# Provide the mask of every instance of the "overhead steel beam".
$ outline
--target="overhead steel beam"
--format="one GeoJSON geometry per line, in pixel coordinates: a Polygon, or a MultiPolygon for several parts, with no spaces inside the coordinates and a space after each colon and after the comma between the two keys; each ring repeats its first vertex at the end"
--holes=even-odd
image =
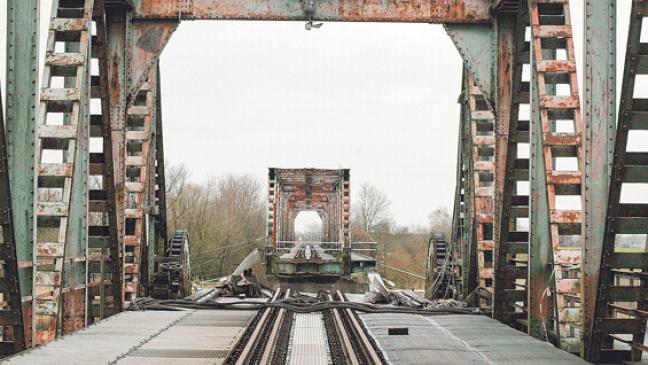
{"type": "Polygon", "coordinates": [[[8,162],[17,254],[20,286],[25,317],[25,330],[26,344],[29,348],[31,342],[32,326],[31,321],[34,268],[33,262],[34,256],[33,232],[34,196],[35,133],[38,63],[39,0],[7,0],[7,65],[6,124],[8,148],[8,162]]]}
{"type": "Polygon", "coordinates": [[[134,0],[135,18],[215,20],[233,20],[306,21],[310,19],[318,21],[369,22],[456,23],[487,23],[491,22],[490,11],[493,0],[420,0],[398,1],[368,0],[307,0],[303,1],[289,0],[254,0],[250,1],[230,0],[134,0]]]}

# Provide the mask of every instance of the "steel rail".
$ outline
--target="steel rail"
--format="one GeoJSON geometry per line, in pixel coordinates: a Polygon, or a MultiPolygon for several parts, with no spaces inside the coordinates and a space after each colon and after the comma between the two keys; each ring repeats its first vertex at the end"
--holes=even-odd
{"type": "MultiPolygon", "coordinates": [[[[249,339],[240,355],[238,357],[235,363],[237,365],[243,365],[250,364],[251,357],[253,356],[262,334],[264,332],[263,330],[269,322],[270,316],[272,308],[267,307],[264,311],[252,334],[249,339]]],[[[280,289],[277,289],[272,297],[271,302],[273,302],[277,300],[281,292],[280,289]]]]}
{"type": "MultiPolygon", "coordinates": [[[[271,363],[272,357],[274,353],[274,349],[277,342],[278,337],[281,326],[283,322],[283,318],[287,310],[284,308],[280,308],[276,318],[274,321],[272,329],[270,334],[265,345],[262,356],[260,361],[260,365],[266,365],[271,363]]],[[[285,291],[284,299],[289,298],[290,296],[290,288],[285,291]]]]}
{"type": "MultiPolygon", "coordinates": [[[[359,362],[348,333],[345,328],[342,319],[338,310],[334,308],[331,309],[333,316],[336,328],[340,336],[341,336],[345,354],[348,361],[350,361],[351,365],[359,365],[359,362]]],[[[328,297],[329,301],[333,302],[333,298],[329,293],[328,297]]],[[[327,334],[330,336],[331,334],[327,334]]]]}
{"type": "MultiPolygon", "coordinates": [[[[377,351],[365,332],[363,327],[359,322],[354,313],[351,309],[347,308],[342,311],[345,313],[352,331],[358,342],[361,348],[362,353],[353,352],[358,359],[362,359],[367,363],[371,365],[376,365],[383,364],[383,362],[377,351]]],[[[336,293],[338,301],[343,302],[347,301],[343,294],[338,290],[336,293]]]]}

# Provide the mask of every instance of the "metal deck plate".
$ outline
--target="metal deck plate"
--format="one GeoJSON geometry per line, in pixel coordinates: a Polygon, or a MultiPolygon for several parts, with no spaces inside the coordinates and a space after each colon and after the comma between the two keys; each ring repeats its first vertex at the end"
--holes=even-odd
{"type": "Polygon", "coordinates": [[[322,315],[321,313],[310,313],[306,314],[296,313],[294,319],[289,347],[289,358],[287,363],[291,365],[301,365],[305,364],[314,365],[327,365],[329,362],[328,347],[328,343],[322,315]]]}
{"type": "Polygon", "coordinates": [[[410,314],[360,314],[361,318],[370,333],[391,363],[400,365],[471,364],[505,365],[588,364],[583,360],[507,326],[489,317],[478,315],[451,315],[425,316],[410,314]],[[387,335],[389,327],[409,327],[409,335],[387,335]]]}
{"type": "Polygon", "coordinates": [[[33,365],[95,365],[99,364],[140,365],[214,365],[221,364],[244,331],[256,311],[206,310],[202,311],[161,311],[123,312],[49,344],[2,361],[2,364],[33,365]]]}

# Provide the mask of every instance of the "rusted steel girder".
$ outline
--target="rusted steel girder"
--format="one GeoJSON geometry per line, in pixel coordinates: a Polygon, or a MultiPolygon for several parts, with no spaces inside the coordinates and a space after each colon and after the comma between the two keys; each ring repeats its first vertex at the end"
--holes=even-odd
{"type": "Polygon", "coordinates": [[[475,79],[471,72],[468,72],[468,106],[470,123],[471,147],[473,178],[473,195],[474,202],[470,202],[473,206],[475,214],[475,236],[477,248],[477,264],[479,284],[480,307],[491,307],[492,303],[493,275],[493,241],[495,182],[494,176],[495,168],[495,116],[490,104],[484,96],[482,90],[475,83],[475,79]]]}
{"type": "Polygon", "coordinates": [[[274,0],[255,0],[251,1],[229,0],[134,0],[135,18],[167,19],[228,20],[309,21],[307,20],[357,22],[408,22],[431,23],[487,23],[491,21],[490,14],[492,0],[412,0],[408,1],[390,0],[320,0],[316,1],[274,0]]]}
{"type": "Polygon", "coordinates": [[[164,48],[177,28],[179,24],[178,20],[166,21],[133,21],[130,23],[131,27],[131,39],[129,39],[131,50],[130,75],[129,92],[127,99],[130,105],[143,84],[157,62],[164,48]]]}
{"type": "Polygon", "coordinates": [[[105,10],[101,0],[96,1],[94,18],[97,33],[92,42],[92,55],[98,62],[98,75],[93,77],[91,97],[101,102],[101,110],[91,110],[90,125],[90,137],[100,139],[103,143],[100,151],[91,151],[90,156],[89,167],[90,181],[88,185],[89,201],[88,234],[88,298],[87,311],[88,324],[121,311],[121,260],[118,231],[112,147],[112,136],[108,74],[108,34],[105,10]]]}
{"type": "MultiPolygon", "coordinates": [[[[463,288],[463,279],[465,275],[464,260],[464,254],[465,240],[464,236],[465,210],[464,180],[463,157],[462,128],[463,126],[461,122],[459,124],[456,175],[454,204],[452,226],[452,232],[449,244],[453,246],[452,251],[454,254],[452,258],[457,268],[456,274],[461,279],[458,290],[459,293],[463,298],[466,294],[463,288]]],[[[431,266],[428,270],[435,270],[431,266]]]]}
{"type": "Polygon", "coordinates": [[[584,339],[587,359],[596,363],[606,363],[639,362],[648,348],[645,344],[646,325],[648,317],[648,254],[644,238],[648,231],[648,204],[642,201],[642,192],[624,193],[624,189],[648,184],[648,152],[644,145],[632,141],[633,135],[638,139],[648,128],[646,116],[648,105],[646,98],[636,92],[645,86],[643,79],[648,73],[648,58],[642,30],[648,18],[648,0],[635,0],[632,5],[625,57],[625,62],[621,92],[618,127],[616,131],[612,173],[609,188],[609,197],[604,232],[604,240],[598,251],[592,249],[590,255],[593,262],[600,260],[598,275],[589,277],[590,285],[595,285],[593,290],[597,295],[589,300],[586,321],[587,331],[584,339]],[[623,236],[638,238],[644,241],[643,245],[630,249],[624,247],[623,236]]]}
{"type": "Polygon", "coordinates": [[[128,107],[126,115],[125,134],[126,149],[123,157],[125,165],[124,175],[125,179],[124,188],[125,202],[124,217],[125,221],[124,244],[124,299],[126,303],[135,299],[138,294],[144,294],[140,285],[143,274],[146,278],[146,273],[142,271],[142,260],[148,260],[142,255],[144,247],[148,247],[148,236],[145,232],[148,213],[148,187],[150,159],[155,157],[150,154],[151,141],[154,125],[156,102],[155,102],[157,67],[148,73],[147,81],[142,85],[132,104],[128,107]]]}
{"type": "Polygon", "coordinates": [[[0,290],[4,303],[3,307],[0,311],[0,330],[2,334],[2,346],[0,346],[0,357],[11,355],[25,349],[25,342],[21,293],[18,278],[18,265],[11,196],[11,192],[8,171],[7,144],[5,134],[1,87],[0,89],[0,226],[1,230],[0,235],[2,241],[0,245],[0,267],[3,274],[0,278],[0,290]]]}
{"type": "Polygon", "coordinates": [[[531,28],[532,72],[532,166],[530,269],[529,292],[530,318],[530,334],[544,339],[552,335],[560,347],[571,352],[580,352],[580,339],[577,334],[582,331],[581,303],[583,298],[581,284],[581,260],[584,247],[582,231],[582,221],[584,213],[583,195],[581,185],[585,177],[582,138],[584,129],[581,117],[574,47],[568,0],[529,0],[529,7],[531,28]]]}
{"type": "Polygon", "coordinates": [[[120,307],[124,300],[123,282],[124,272],[123,258],[124,254],[124,222],[125,192],[124,188],[125,178],[125,161],[124,157],[126,145],[125,140],[126,98],[129,67],[126,56],[131,53],[130,48],[130,42],[126,42],[126,37],[129,33],[130,25],[128,14],[120,9],[107,9],[108,43],[106,49],[108,60],[108,72],[110,117],[114,184],[115,203],[117,224],[117,246],[120,260],[118,277],[120,278],[120,307]]]}
{"type": "Polygon", "coordinates": [[[585,47],[584,52],[585,66],[584,89],[585,151],[586,167],[585,192],[584,241],[586,245],[583,257],[583,277],[584,299],[582,303],[584,326],[581,343],[583,348],[581,353],[586,356],[588,352],[587,345],[591,340],[597,295],[597,286],[601,264],[601,254],[605,237],[605,224],[607,217],[608,191],[613,158],[616,123],[616,24],[617,12],[615,0],[585,0],[585,47]]]}
{"type": "Polygon", "coordinates": [[[495,70],[494,64],[497,62],[496,49],[496,38],[495,27],[491,24],[446,24],[444,27],[448,35],[453,42],[462,59],[464,66],[471,75],[474,80],[474,84],[478,86],[483,97],[490,106],[493,107],[496,93],[495,70]]]}
{"type": "Polygon", "coordinates": [[[498,87],[497,156],[497,185],[494,266],[494,296],[493,317],[518,329],[526,329],[527,304],[526,283],[528,272],[528,262],[524,262],[528,255],[528,230],[524,222],[529,217],[528,194],[518,185],[528,181],[528,159],[521,158],[518,151],[523,143],[529,142],[527,116],[520,117],[520,105],[529,105],[529,82],[523,82],[522,72],[524,65],[530,62],[529,48],[524,36],[528,23],[528,15],[523,5],[517,14],[502,13],[498,19],[499,58],[498,69],[498,83],[502,86],[498,87]]]}
{"type": "Polygon", "coordinates": [[[165,161],[163,139],[162,116],[161,89],[161,82],[160,67],[158,63],[157,70],[156,117],[155,132],[155,198],[155,205],[158,209],[155,220],[155,232],[156,254],[162,256],[166,250],[167,240],[167,226],[166,203],[165,161]]]}
{"type": "Polygon", "coordinates": [[[459,101],[461,107],[460,128],[461,154],[461,186],[463,205],[460,217],[461,217],[462,269],[461,276],[463,296],[465,300],[471,295],[478,285],[477,254],[477,249],[475,229],[476,225],[475,200],[475,188],[472,147],[470,110],[469,105],[469,95],[468,76],[469,72],[464,65],[462,81],[462,92],[459,101]]]}
{"type": "Polygon", "coordinates": [[[36,257],[37,269],[34,284],[34,297],[33,312],[34,324],[33,343],[37,346],[53,341],[62,328],[61,320],[74,323],[73,328],[85,326],[85,273],[87,237],[87,167],[90,84],[90,69],[91,25],[94,0],[84,0],[80,9],[75,3],[55,3],[48,33],[47,51],[40,98],[36,145],[36,161],[34,242],[36,246],[36,257]],[[56,40],[66,43],[60,51],[56,46],[56,40]],[[63,78],[62,84],[53,81],[57,78],[63,78]],[[59,14],[66,14],[67,18],[60,18],[59,14]]]}

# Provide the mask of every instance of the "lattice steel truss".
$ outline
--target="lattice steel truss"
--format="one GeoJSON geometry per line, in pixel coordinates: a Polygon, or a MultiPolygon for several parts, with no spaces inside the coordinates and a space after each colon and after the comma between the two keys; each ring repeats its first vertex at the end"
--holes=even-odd
{"type": "Polygon", "coordinates": [[[648,130],[648,100],[637,95],[635,91],[640,87],[640,77],[648,74],[648,43],[642,40],[641,34],[643,22],[648,16],[648,1],[634,1],[631,14],[618,125],[615,146],[604,239],[603,243],[595,309],[590,340],[588,347],[590,359],[596,362],[610,363],[624,361],[640,361],[642,353],[648,350],[644,342],[648,312],[648,261],[645,252],[627,252],[620,243],[620,238],[624,235],[648,235],[648,204],[638,204],[623,196],[623,188],[628,189],[634,184],[648,184],[648,152],[644,148],[638,151],[629,141],[632,137],[641,135],[642,131],[648,130]]]}
{"type": "MultiPolygon", "coordinates": [[[[161,119],[159,56],[183,19],[362,21],[442,23],[464,61],[455,205],[451,243],[461,275],[461,296],[490,309],[499,320],[592,360],[638,358],[643,346],[646,312],[646,250],[629,253],[617,251],[614,238],[620,234],[646,234],[646,205],[620,199],[625,184],[647,183],[646,151],[628,150],[627,139],[645,128],[644,101],[632,94],[645,72],[645,45],[639,38],[642,20],[648,11],[644,0],[634,0],[618,130],[616,130],[615,75],[616,9],[614,0],[585,0],[584,96],[581,108],[568,0],[417,0],[397,2],[338,0],[318,1],[314,10],[295,0],[180,0],[54,0],[43,69],[42,89],[38,89],[38,0],[8,0],[6,141],[0,138],[0,162],[7,158],[7,168],[0,167],[0,211],[3,239],[3,274],[0,284],[5,310],[1,311],[2,351],[7,354],[29,346],[43,344],[121,310],[132,299],[147,292],[155,254],[162,252],[166,239],[163,145],[161,119]]],[[[276,193],[271,184],[268,205],[269,241],[274,236],[276,193]]]]}

